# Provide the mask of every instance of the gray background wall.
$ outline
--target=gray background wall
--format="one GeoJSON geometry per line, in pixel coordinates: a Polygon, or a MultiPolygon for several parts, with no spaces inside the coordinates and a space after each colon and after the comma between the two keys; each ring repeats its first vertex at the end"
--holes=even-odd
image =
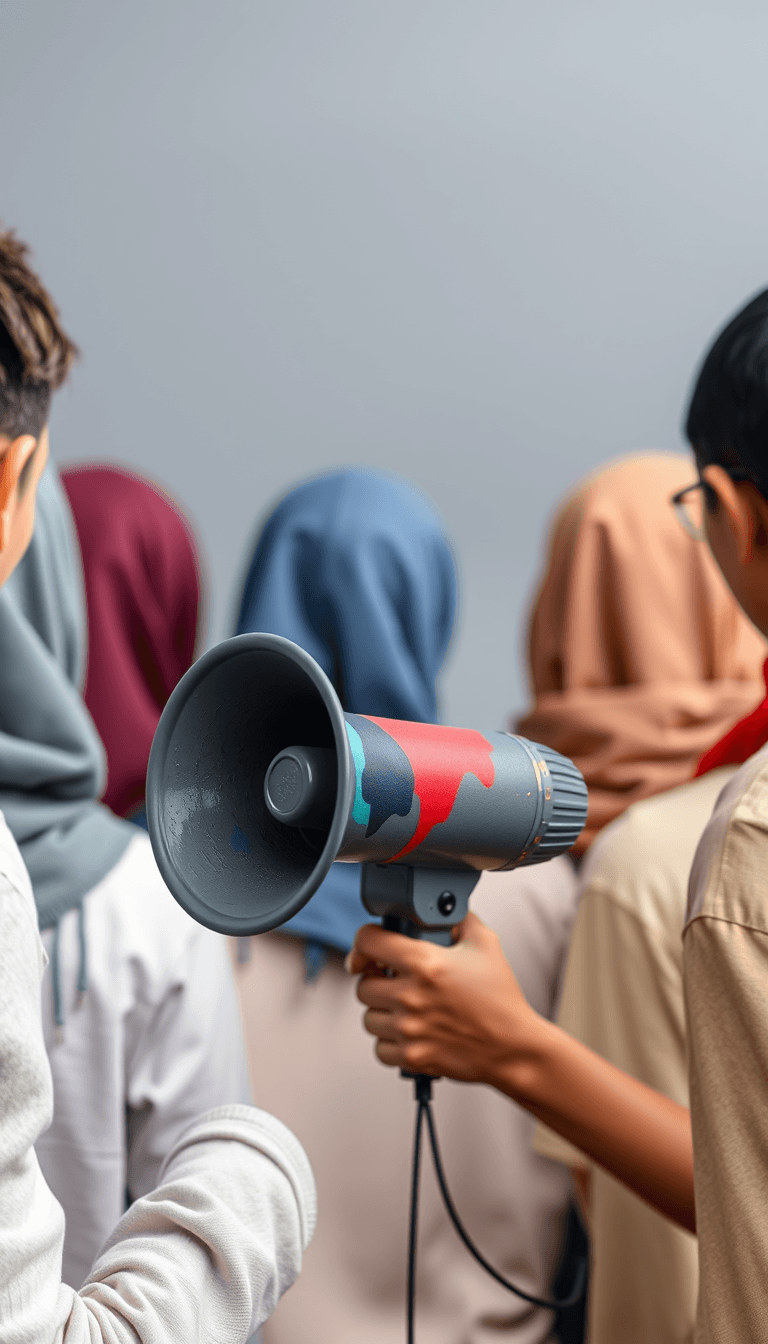
{"type": "Polygon", "coordinates": [[[230,596],[248,537],[269,501],[297,478],[343,462],[381,464],[406,474],[433,495],[455,539],[462,567],[462,621],[444,684],[444,713],[456,722],[493,727],[527,698],[519,635],[551,508],[570,482],[606,457],[647,446],[678,447],[681,409],[694,365],[716,325],[751,292],[768,282],[768,97],[765,72],[768,7],[743,1],[645,0],[643,4],[504,0],[197,0],[0,0],[0,217],[26,237],[85,357],[55,406],[51,430],[58,460],[113,458],[156,474],[190,511],[208,554],[212,586],[211,639],[227,632],[230,596]]]}

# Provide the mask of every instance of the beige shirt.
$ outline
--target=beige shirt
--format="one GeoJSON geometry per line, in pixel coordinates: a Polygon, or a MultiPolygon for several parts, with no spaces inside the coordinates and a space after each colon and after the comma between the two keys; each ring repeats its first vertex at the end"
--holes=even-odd
{"type": "Polygon", "coordinates": [[[763,1344],[768,1336],[768,750],[767,746],[750,759],[724,789],[700,843],[692,870],[684,945],[685,988],[690,1040],[690,1085],[697,1221],[700,1251],[701,1287],[696,1334],[697,1344],[763,1344]]]}
{"type": "Polygon", "coordinates": [[[272,1117],[246,1106],[221,1107],[185,1126],[158,1172],[158,1188],[136,1201],[109,1237],[79,1294],[60,1280],[65,1214],[44,1180],[33,1145],[52,1118],[53,1092],[41,1025],[40,984],[44,958],[30,882],[15,843],[0,813],[0,1339],[6,1344],[208,1344],[241,1344],[268,1315],[295,1278],[315,1223],[316,1199],[310,1165],[294,1136],[272,1117]]]}
{"type": "MultiPolygon", "coordinates": [[[[318,1231],[298,1281],[264,1329],[265,1344],[404,1344],[409,1185],[415,1111],[412,1084],[375,1060],[373,1039],[363,1031],[354,980],[344,972],[340,957],[332,956],[315,982],[305,984],[302,941],[275,933],[252,939],[250,963],[236,967],[250,1062],[259,1101],[286,1121],[306,1148],[317,1180],[320,1214],[318,1231]]],[[[532,1152],[533,1118],[494,1089],[442,1080],[434,1085],[435,1114],[448,1183],[461,1219],[489,1261],[530,1293],[548,1294],[560,1244],[570,1181],[561,1167],[532,1152]]],[[[550,1337],[553,1316],[514,1297],[484,1273],[457,1238],[442,1205],[429,1158],[424,1154],[421,1188],[416,1327],[418,1344],[541,1344],[550,1337]]],[[[529,999],[547,1016],[553,1015],[575,910],[576,881],[572,864],[565,856],[540,866],[503,874],[484,874],[470,902],[474,911],[495,929],[529,999]]]]}
{"type": "MultiPolygon", "coordinates": [[[[689,874],[696,848],[721,789],[734,770],[716,770],[691,783],[635,804],[599,836],[587,855],[580,876],[581,899],[566,972],[559,1022],[568,1032],[619,1067],[683,1105],[688,1105],[688,1079],[683,986],[682,939],[689,874]]],[[[536,1135],[536,1148],[573,1165],[588,1166],[591,1172],[590,1230],[593,1260],[589,1310],[589,1344],[645,1344],[649,1341],[682,1344],[693,1339],[698,1283],[697,1241],[557,1137],[541,1126],[536,1135]]]]}

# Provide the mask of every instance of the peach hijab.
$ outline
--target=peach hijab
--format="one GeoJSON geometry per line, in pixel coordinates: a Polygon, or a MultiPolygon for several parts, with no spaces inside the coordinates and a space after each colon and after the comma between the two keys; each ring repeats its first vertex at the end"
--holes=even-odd
{"type": "Polygon", "coordinates": [[[689,457],[651,453],[618,461],[585,480],[568,499],[553,525],[545,574],[531,613],[529,654],[535,706],[515,729],[570,756],[583,772],[589,788],[589,817],[575,852],[586,850],[600,829],[637,800],[672,788],[691,778],[699,759],[735,721],[755,707],[764,692],[761,671],[767,652],[765,642],[738,608],[705,544],[689,539],[674,514],[668,498],[696,475],[689,457]]]}

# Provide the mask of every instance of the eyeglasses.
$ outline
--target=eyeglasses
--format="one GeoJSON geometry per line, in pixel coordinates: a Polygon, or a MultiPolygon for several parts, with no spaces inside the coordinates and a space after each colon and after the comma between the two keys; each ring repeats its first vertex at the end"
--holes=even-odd
{"type": "MultiPolygon", "coordinates": [[[[670,501],[681,524],[688,535],[695,540],[706,540],[706,535],[702,502],[702,496],[707,509],[710,513],[714,513],[717,506],[717,495],[707,481],[700,477],[698,481],[684,488],[671,497],[670,501]]],[[[732,481],[754,480],[749,470],[741,468],[723,468],[732,481]]]]}

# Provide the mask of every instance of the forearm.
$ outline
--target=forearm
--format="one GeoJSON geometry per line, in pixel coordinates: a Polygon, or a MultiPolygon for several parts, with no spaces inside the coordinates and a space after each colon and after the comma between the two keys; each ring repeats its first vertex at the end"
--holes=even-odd
{"type": "Polygon", "coordinates": [[[273,1311],[279,1298],[295,1279],[314,1228],[316,1205],[314,1185],[307,1158],[294,1136],[274,1118],[251,1108],[235,1106],[208,1113],[186,1131],[167,1161],[158,1189],[134,1203],[115,1229],[73,1306],[73,1320],[89,1319],[91,1333],[82,1338],[140,1339],[164,1344],[179,1340],[198,1343],[248,1338],[273,1311]],[[124,1336],[113,1321],[115,1314],[125,1325],[124,1336]]]}
{"type": "Polygon", "coordinates": [[[612,1065],[548,1021],[532,1016],[530,1038],[524,1050],[517,1049],[495,1065],[488,1081],[524,1107],[670,1219],[690,1231],[695,1231],[692,1140],[689,1111],[612,1065]]]}
{"type": "Polygon", "coordinates": [[[470,913],[463,922],[457,942],[446,950],[367,925],[359,931],[348,969],[363,972],[357,995],[366,1006],[365,1028],[378,1038],[376,1053],[384,1064],[468,1082],[483,1082],[504,1092],[671,1219],[690,1231],[695,1230],[692,1145],[689,1111],[614,1067],[537,1013],[525,1001],[495,935],[470,913]],[[382,975],[382,967],[392,968],[395,976],[382,975]]]}

